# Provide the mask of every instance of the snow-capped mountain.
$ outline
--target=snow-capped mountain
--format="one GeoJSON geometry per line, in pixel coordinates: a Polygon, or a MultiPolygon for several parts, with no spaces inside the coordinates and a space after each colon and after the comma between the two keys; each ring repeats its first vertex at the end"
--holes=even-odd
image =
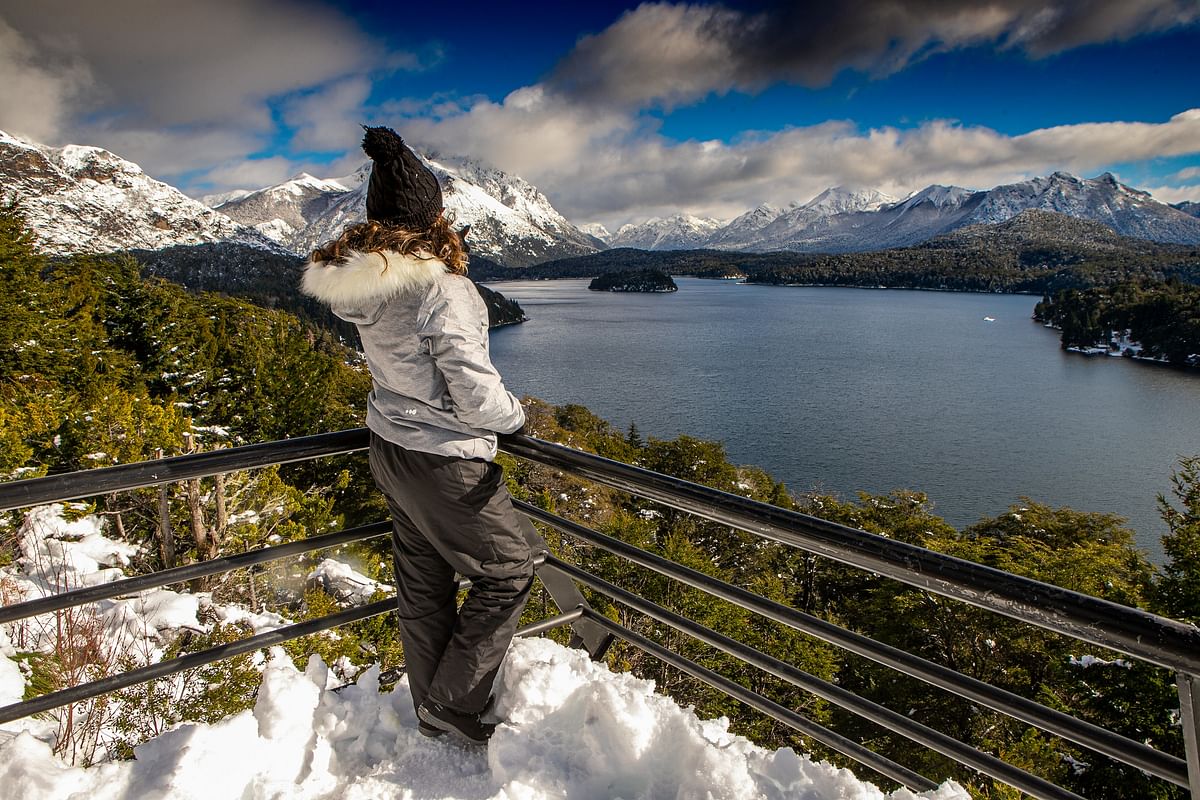
{"type": "Polygon", "coordinates": [[[602,223],[589,223],[578,226],[580,231],[602,243],[607,246],[611,240],[613,235],[602,223]]]}
{"type": "Polygon", "coordinates": [[[0,184],[4,196],[18,198],[23,215],[44,249],[48,254],[95,253],[134,249],[157,249],[171,246],[227,241],[278,251],[277,245],[259,233],[192,199],[175,188],[147,176],[139,166],[98,147],[70,145],[59,148],[44,146],[0,132],[0,184]]]}
{"type": "Polygon", "coordinates": [[[665,219],[654,218],[638,224],[628,224],[621,226],[609,241],[609,246],[614,248],[625,247],[652,250],[677,250],[704,247],[712,235],[724,227],[725,223],[711,218],[702,218],[684,214],[677,214],[665,219]]]}
{"type": "MultiPolygon", "coordinates": [[[[524,266],[545,260],[594,252],[601,245],[566,220],[537,188],[518,177],[482,165],[468,158],[440,157],[422,159],[440,180],[447,212],[457,226],[471,225],[468,242],[473,252],[509,266],[524,266]]],[[[305,254],[320,244],[338,236],[346,225],[365,220],[366,179],[370,171],[369,161],[353,175],[346,178],[320,180],[305,174],[278,186],[266,188],[219,206],[219,210],[256,228],[298,254],[305,254]]]]}
{"type": "Polygon", "coordinates": [[[705,247],[733,250],[745,249],[760,239],[762,230],[786,213],[800,206],[794,203],[784,208],[779,208],[770,204],[763,204],[737,217],[710,236],[704,244],[705,247]]]}
{"type": "Polygon", "coordinates": [[[286,246],[311,223],[327,211],[339,196],[351,191],[351,187],[338,180],[321,180],[304,172],[290,180],[278,185],[243,194],[216,205],[215,209],[241,223],[255,228],[268,237],[286,246]]]}
{"type": "Polygon", "coordinates": [[[1092,179],[1082,179],[1064,172],[1056,172],[1049,176],[997,187],[988,192],[976,208],[970,212],[968,222],[994,223],[1008,219],[1024,210],[1037,209],[1052,211],[1105,224],[1123,236],[1166,242],[1191,244],[1200,242],[1200,222],[1179,210],[1155,200],[1147,193],[1122,184],[1109,172],[1092,179]]]}
{"type": "Polygon", "coordinates": [[[968,225],[1001,223],[1027,210],[1042,210],[1103,224],[1124,236],[1163,242],[1191,244],[1200,243],[1200,223],[1192,209],[1198,204],[1184,204],[1174,207],[1155,201],[1149,194],[1121,184],[1109,173],[1087,180],[1061,172],[980,192],[953,186],[932,185],[899,201],[873,190],[852,192],[837,188],[827,190],[807,203],[780,210],[764,205],[744,214],[694,246],[757,252],[788,250],[815,252],[842,252],[874,250],[913,245],[968,225]]]}
{"type": "MultiPolygon", "coordinates": [[[[754,249],[826,249],[823,245],[831,236],[836,237],[848,223],[896,202],[895,198],[875,190],[849,190],[842,187],[834,187],[825,190],[807,203],[785,209],[775,218],[758,230],[752,241],[754,249]]],[[[736,249],[749,249],[743,246],[736,249]]]]}
{"type": "Polygon", "coordinates": [[[1183,212],[1184,213],[1194,217],[1200,217],[1200,202],[1188,201],[1181,201],[1183,202],[1172,204],[1172,207],[1183,212]]]}

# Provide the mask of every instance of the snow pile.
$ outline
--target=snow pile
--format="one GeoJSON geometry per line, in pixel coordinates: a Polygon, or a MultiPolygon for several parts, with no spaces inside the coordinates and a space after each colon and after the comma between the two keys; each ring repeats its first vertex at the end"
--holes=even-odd
{"type": "MultiPolygon", "coordinates": [[[[30,509],[17,533],[21,554],[14,569],[0,569],[6,602],[30,600],[74,589],[108,583],[124,577],[123,569],[138,552],[138,547],[104,536],[102,518],[91,514],[68,520],[67,507],[59,503],[30,509]]],[[[93,619],[97,624],[97,637],[105,653],[133,658],[143,664],[159,660],[166,643],[174,632],[183,629],[205,631],[197,616],[209,599],[207,595],[195,595],[157,588],[126,598],[106,599],[76,612],[64,612],[73,614],[72,635],[90,638],[85,634],[93,619]]],[[[64,623],[54,612],[34,617],[9,625],[8,639],[16,637],[24,652],[51,652],[63,644],[64,623]]]]}
{"type": "Polygon", "coordinates": [[[367,603],[378,591],[388,595],[394,591],[394,587],[374,580],[358,572],[348,565],[331,558],[325,558],[309,576],[308,581],[317,585],[343,605],[361,605],[367,603]]]}
{"type": "Polygon", "coordinates": [[[377,669],[366,671],[357,684],[335,691],[327,688],[328,671],[315,657],[301,673],[279,649],[273,652],[255,708],[214,724],[183,724],[136,748],[134,761],[104,764],[88,769],[65,767],[33,734],[0,732],[0,781],[9,796],[28,799],[82,797],[92,800],[115,798],[305,798],[497,798],[531,800],[538,798],[802,798],[967,800],[967,793],[952,782],[921,796],[902,789],[890,795],[844,771],[787,750],[768,751],[726,731],[725,721],[704,721],[654,692],[652,682],[612,673],[585,655],[540,638],[515,642],[497,684],[497,711],[504,719],[488,748],[465,748],[445,738],[430,741],[418,735],[410,695],[404,680],[389,694],[379,693],[377,669]]]}
{"type": "MultiPolygon", "coordinates": [[[[769,751],[727,731],[727,720],[702,720],[655,691],[653,682],[611,672],[579,652],[541,638],[515,641],[496,685],[496,712],[502,722],[488,748],[465,748],[445,737],[433,740],[419,736],[406,677],[389,693],[380,692],[378,666],[363,671],[355,685],[340,686],[335,673],[314,656],[302,673],[280,647],[259,664],[264,673],[254,708],[212,724],[181,723],[135,748],[133,761],[105,761],[89,768],[70,766],[50,749],[60,730],[53,720],[27,718],[0,725],[0,786],[4,797],[104,800],[108,798],[341,798],[456,798],[522,800],[545,798],[838,798],[842,800],[912,800],[916,795],[904,789],[888,795],[850,773],[785,749],[769,751]]],[[[65,505],[32,509],[18,532],[22,555],[15,566],[0,569],[0,602],[17,602],[58,590],[118,579],[137,549],[104,536],[101,518],[89,514],[69,521],[65,505]]],[[[93,605],[98,634],[111,652],[131,655],[135,664],[161,660],[164,648],[181,629],[208,629],[198,619],[248,620],[258,631],[287,623],[276,614],[254,614],[235,606],[212,606],[210,597],[158,589],[93,605]]],[[[0,706],[20,701],[30,669],[18,654],[55,650],[55,615],[0,626],[0,706]]],[[[309,577],[343,588],[356,602],[385,587],[334,560],[326,560],[309,577]]],[[[952,782],[921,796],[939,800],[967,800],[968,794],[952,782]]]]}

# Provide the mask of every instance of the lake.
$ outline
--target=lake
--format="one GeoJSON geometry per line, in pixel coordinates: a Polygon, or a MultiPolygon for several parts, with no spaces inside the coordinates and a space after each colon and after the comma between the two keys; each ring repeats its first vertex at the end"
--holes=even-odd
{"type": "Polygon", "coordinates": [[[642,435],[669,439],[681,434],[724,442],[732,462],[761,466],[797,495],[813,489],[847,498],[905,488],[927,492],[936,513],[958,528],[1003,512],[1024,497],[1048,504],[1123,515],[1152,560],[1162,562],[1159,539],[1166,529],[1156,510],[1156,495],[1170,492],[1170,475],[1180,456],[1200,454],[1200,374],[1117,358],[1071,354],[1060,350],[1057,333],[1030,320],[1037,297],[893,290],[754,286],[727,281],[675,278],[680,291],[668,295],[589,292],[586,280],[496,282],[488,285],[522,304],[530,321],[491,332],[492,357],[510,390],[558,404],[581,403],[622,431],[635,422],[642,435]]]}

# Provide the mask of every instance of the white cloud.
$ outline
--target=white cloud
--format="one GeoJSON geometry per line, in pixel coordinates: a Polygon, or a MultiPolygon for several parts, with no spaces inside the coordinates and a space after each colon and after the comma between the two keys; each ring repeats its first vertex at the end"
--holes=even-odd
{"type": "Polygon", "coordinates": [[[290,178],[300,170],[294,170],[295,161],[282,157],[270,157],[259,159],[233,159],[210,169],[204,174],[204,182],[212,186],[244,188],[251,190],[280,183],[290,178]]]}
{"type": "Polygon", "coordinates": [[[735,142],[670,140],[634,113],[559,102],[559,98],[539,86],[518,90],[500,103],[480,102],[464,112],[438,120],[407,121],[403,133],[415,142],[447,152],[470,154],[528,179],[544,191],[559,210],[577,222],[601,222],[612,230],[624,222],[683,211],[701,216],[729,218],[763,202],[781,204],[806,201],[831,185],[878,188],[899,196],[937,182],[983,189],[1060,169],[1089,176],[1111,164],[1200,152],[1200,111],[1185,111],[1162,123],[1107,122],[1049,127],[1013,137],[987,128],[934,120],[913,128],[881,127],[863,131],[846,120],[749,136],[735,142]]]}
{"type": "Polygon", "coordinates": [[[1169,179],[1183,182],[1196,180],[1200,179],[1200,167],[1190,167],[1179,171],[1170,176],[1169,179]]]}
{"type": "Polygon", "coordinates": [[[366,117],[365,105],[371,91],[371,81],[364,76],[357,76],[322,87],[316,91],[293,98],[285,104],[283,114],[285,123],[296,130],[291,143],[295,150],[330,151],[344,149],[348,142],[355,142],[360,133],[359,125],[366,117]]]}
{"type": "Polygon", "coordinates": [[[50,145],[72,142],[100,145],[141,164],[150,174],[168,178],[211,167],[218,174],[232,158],[243,158],[272,146],[279,130],[271,105],[286,105],[285,114],[296,127],[299,148],[346,148],[356,139],[339,134],[339,120],[317,114],[320,102],[327,102],[331,115],[358,116],[372,76],[380,70],[420,68],[416,54],[388,51],[335,8],[315,0],[173,0],[169,4],[147,0],[108,0],[102,3],[81,3],[74,0],[0,0],[0,129],[13,129],[50,145]]]}
{"type": "Polygon", "coordinates": [[[34,45],[0,18],[0,124],[0,128],[40,141],[57,135],[68,113],[68,102],[91,84],[91,77],[87,67],[77,59],[68,57],[59,60],[41,59],[34,45]]]}
{"type": "Polygon", "coordinates": [[[1200,202],[1200,185],[1191,185],[1189,186],[1169,186],[1149,187],[1145,188],[1153,197],[1161,202],[1172,204],[1188,201],[1195,202],[1200,202]]]}
{"type": "MultiPolygon", "coordinates": [[[[417,53],[390,52],[334,8],[313,0],[175,0],[168,4],[139,0],[80,3],[69,0],[0,0],[0,126],[53,145],[71,141],[105,146],[166,180],[185,175],[196,192],[255,187],[285,179],[299,171],[348,174],[360,161],[358,121],[395,125],[409,141],[442,152],[473,156],[533,181],[569,218],[615,226],[630,220],[680,211],[727,218],[762,202],[805,201],[830,185],[874,187],[899,195],[934,182],[985,187],[1059,169],[1085,174],[1113,164],[1200,151],[1200,109],[1158,124],[1113,122],[1045,128],[1017,136],[945,121],[863,130],[848,120],[746,135],[730,143],[669,139],[646,109],[688,103],[714,92],[753,91],[780,81],[819,86],[846,68],[884,76],[939,50],[986,45],[1042,56],[1082,44],[1118,40],[1197,21],[1200,9],[1193,0],[998,0],[982,5],[940,0],[905,5],[889,0],[767,4],[754,15],[714,5],[644,4],[578,44],[541,83],[515,90],[501,101],[451,94],[368,105],[379,69],[418,69],[443,57],[431,43],[417,53]],[[338,161],[323,168],[293,157],[256,158],[290,134],[291,152],[345,152],[338,161]]],[[[1185,170],[1167,182],[1183,183],[1197,176],[1185,170]]]]}

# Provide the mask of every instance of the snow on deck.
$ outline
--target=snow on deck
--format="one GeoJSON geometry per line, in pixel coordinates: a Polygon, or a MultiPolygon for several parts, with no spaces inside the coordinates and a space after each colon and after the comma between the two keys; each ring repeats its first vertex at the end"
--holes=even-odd
{"type": "Polygon", "coordinates": [[[786,749],[769,751],[727,731],[725,720],[702,720],[653,690],[653,682],[609,671],[578,652],[544,639],[516,640],[497,684],[497,711],[503,719],[487,749],[419,736],[406,681],[387,694],[378,690],[378,670],[372,667],[354,685],[335,691],[327,687],[328,671],[316,657],[302,673],[278,650],[265,672],[256,707],[215,724],[183,724],[138,747],[134,761],[107,763],[87,769],[65,766],[34,734],[0,730],[0,783],[8,797],[165,800],[224,797],[257,800],[337,798],[371,800],[387,798],[533,800],[544,798],[759,798],[866,800],[874,798],[968,800],[967,792],[950,781],[933,792],[915,795],[904,788],[888,795],[850,773],[786,749]]]}
{"type": "MultiPolygon", "coordinates": [[[[0,726],[0,797],[30,800],[78,800],[238,798],[242,800],[370,800],[387,798],[487,800],[707,798],[894,800],[968,800],[968,794],[953,782],[920,796],[903,789],[888,795],[849,772],[786,749],[767,750],[727,731],[727,720],[703,720],[654,690],[654,683],[593,663],[583,651],[564,648],[547,639],[515,640],[496,684],[496,712],[502,721],[487,748],[472,748],[419,735],[406,678],[390,692],[380,692],[378,666],[361,673],[356,684],[334,689],[339,681],[316,656],[301,673],[281,649],[272,650],[254,708],[212,724],[183,723],[136,748],[134,761],[104,762],[86,769],[69,765],[50,752],[56,726],[49,720],[27,718],[0,726]]],[[[68,522],[60,504],[29,512],[20,532],[23,555],[18,564],[0,570],[0,580],[18,595],[9,601],[40,595],[49,587],[39,573],[51,564],[60,576],[66,566],[75,586],[116,579],[130,556],[124,544],[103,537],[101,518],[90,515],[68,522]]],[[[169,630],[197,626],[197,596],[159,589],[99,605],[107,637],[145,637],[144,658],[157,661],[169,630]]],[[[19,664],[11,626],[0,626],[0,707],[21,700],[28,676],[19,664]]],[[[326,561],[316,573],[339,580],[361,577],[346,565],[326,561]]],[[[217,609],[226,617],[239,609],[228,605],[217,609]]],[[[25,643],[42,650],[40,634],[25,643]]]]}

